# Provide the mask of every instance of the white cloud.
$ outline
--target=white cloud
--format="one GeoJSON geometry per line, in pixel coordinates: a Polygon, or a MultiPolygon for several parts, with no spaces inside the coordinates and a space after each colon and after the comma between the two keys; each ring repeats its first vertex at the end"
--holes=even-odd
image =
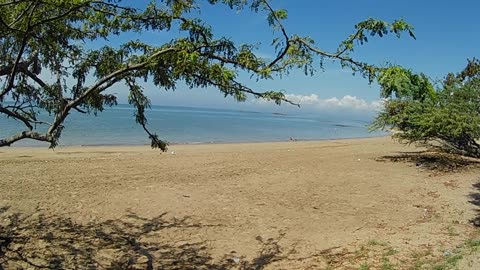
{"type": "Polygon", "coordinates": [[[377,100],[369,102],[363,99],[359,98],[355,96],[345,95],[344,97],[340,98],[335,97],[323,99],[315,94],[307,95],[303,95],[287,94],[286,98],[296,103],[298,103],[303,107],[313,108],[321,110],[330,109],[360,110],[363,111],[377,111],[381,108],[383,104],[383,100],[377,100]]]}

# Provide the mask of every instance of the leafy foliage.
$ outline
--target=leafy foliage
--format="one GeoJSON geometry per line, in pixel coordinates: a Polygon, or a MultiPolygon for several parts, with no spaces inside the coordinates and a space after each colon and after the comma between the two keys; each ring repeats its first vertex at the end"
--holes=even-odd
{"type": "Polygon", "coordinates": [[[303,69],[306,74],[313,74],[317,59],[321,65],[325,59],[338,60],[341,65],[361,74],[372,81],[379,69],[372,65],[352,59],[350,55],[356,44],[363,44],[368,41],[367,36],[383,36],[389,33],[397,35],[406,31],[413,37],[413,27],[401,20],[389,24],[380,20],[369,19],[356,25],[356,32],[341,43],[337,51],[332,53],[317,48],[311,38],[288,34],[282,23],[288,16],[287,11],[273,9],[267,0],[208,0],[208,4],[225,5],[231,9],[250,9],[254,12],[263,12],[267,14],[267,21],[277,34],[272,43],[278,55],[270,62],[256,55],[256,44],[236,44],[228,38],[215,36],[212,28],[199,18],[199,0],[173,0],[153,1],[149,4],[138,7],[124,4],[119,0],[6,0],[0,4],[0,113],[22,122],[27,130],[0,140],[0,146],[6,146],[26,138],[49,142],[53,148],[58,144],[65,120],[72,110],[95,114],[102,111],[105,106],[117,105],[116,95],[105,93],[108,88],[123,82],[130,91],[128,100],[135,108],[135,119],[147,133],[152,142],[152,146],[166,151],[167,143],[148,130],[148,122],[144,112],[150,107],[150,101],[143,91],[141,83],[148,80],[161,89],[174,90],[180,80],[191,88],[217,87],[225,96],[231,96],[238,101],[245,101],[248,95],[273,101],[278,104],[289,102],[281,90],[259,92],[236,80],[241,72],[249,73],[258,80],[269,79],[286,74],[293,69],[303,69]],[[147,32],[176,32],[178,36],[162,44],[148,43],[141,40],[130,40],[121,44],[113,44],[108,41],[114,37],[147,32]],[[45,110],[53,117],[49,123],[38,120],[39,110],[45,110]],[[46,126],[46,133],[39,132],[38,126],[46,126]],[[14,101],[12,106],[7,100],[14,101]]]}
{"type": "Polygon", "coordinates": [[[398,66],[394,66],[381,71],[378,77],[378,81],[381,86],[381,97],[384,98],[410,99],[423,101],[427,98],[433,98],[435,95],[435,89],[425,74],[415,74],[411,71],[398,66]]]}
{"type": "Polygon", "coordinates": [[[442,84],[440,88],[434,91],[433,86],[423,74],[414,74],[410,71],[397,67],[392,67],[383,71],[379,77],[383,97],[387,98],[384,109],[378,116],[371,128],[380,129],[392,128],[395,132],[394,137],[404,142],[410,143],[421,142],[452,152],[474,157],[480,157],[480,146],[477,142],[480,137],[480,63],[477,59],[469,60],[467,67],[461,72],[457,74],[448,74],[446,79],[442,84]]]}

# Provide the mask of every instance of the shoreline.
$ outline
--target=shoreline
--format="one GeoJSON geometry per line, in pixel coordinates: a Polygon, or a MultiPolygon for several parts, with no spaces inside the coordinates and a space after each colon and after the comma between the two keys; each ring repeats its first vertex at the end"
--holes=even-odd
{"type": "MultiPolygon", "coordinates": [[[[292,138],[295,140],[283,140],[261,141],[230,141],[232,142],[224,141],[198,142],[178,143],[172,143],[168,145],[168,147],[177,146],[186,146],[193,145],[197,146],[202,145],[202,146],[215,145],[232,145],[261,144],[284,143],[318,142],[339,141],[353,140],[362,139],[367,139],[384,138],[391,137],[391,134],[384,135],[372,136],[352,137],[348,137],[309,139],[300,139],[292,138]]],[[[130,147],[134,148],[141,147],[147,147],[151,148],[149,144],[123,144],[97,144],[59,145],[52,150],[62,149],[81,148],[107,148],[124,147],[128,148],[130,147]]],[[[2,149],[50,149],[47,143],[46,145],[15,145],[3,147],[0,147],[0,153],[2,149]]]]}
{"type": "MultiPolygon", "coordinates": [[[[19,147],[0,150],[0,166],[2,170],[0,186],[4,192],[0,204],[6,212],[0,218],[19,215],[47,217],[60,227],[44,226],[54,236],[75,233],[75,239],[87,239],[98,230],[110,232],[112,223],[140,225],[161,230],[144,236],[154,238],[160,250],[164,243],[212,243],[201,250],[214,260],[220,260],[233,251],[240,256],[251,260],[262,251],[258,239],[272,239],[285,250],[289,260],[280,260],[267,269],[297,269],[314,268],[331,263],[331,255],[340,260],[350,262],[357,270],[361,263],[354,254],[367,248],[371,251],[365,259],[373,266],[381,265],[389,249],[399,251],[389,255],[390,261],[414,266],[409,260],[413,254],[434,254],[424,259],[443,258],[445,250],[453,250],[475,231],[470,221],[477,216],[478,206],[471,199],[471,194],[478,194],[478,167],[462,168],[457,172],[435,173],[415,164],[420,148],[396,143],[389,136],[377,137],[321,140],[313,141],[216,144],[174,145],[164,154],[147,146],[73,146],[56,149],[19,147]],[[59,218],[75,225],[71,230],[65,230],[59,218]],[[297,253],[288,253],[287,249],[294,246],[297,253]],[[332,254],[317,255],[333,249],[332,254]]],[[[38,226],[34,223],[31,229],[33,243],[42,243],[35,236],[43,237],[47,232],[38,233],[38,226]]],[[[62,237],[53,237],[62,247],[62,237]]],[[[94,246],[102,256],[103,246],[94,246]]],[[[135,233],[126,228],[122,235],[135,233]]],[[[181,253],[183,245],[176,247],[181,253]]]]}

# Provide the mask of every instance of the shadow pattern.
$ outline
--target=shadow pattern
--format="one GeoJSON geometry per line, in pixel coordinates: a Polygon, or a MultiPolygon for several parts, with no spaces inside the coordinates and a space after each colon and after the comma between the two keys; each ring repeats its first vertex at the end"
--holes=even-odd
{"type": "Polygon", "coordinates": [[[378,158],[375,160],[382,162],[400,162],[413,163],[416,167],[424,169],[433,171],[446,172],[453,172],[468,168],[469,167],[478,166],[480,165],[480,161],[475,159],[465,157],[452,154],[441,153],[437,152],[425,151],[421,151],[419,152],[401,152],[395,155],[389,155],[378,158]]]}
{"type": "Polygon", "coordinates": [[[158,235],[165,232],[167,228],[184,228],[199,227],[204,226],[192,223],[188,218],[182,219],[167,219],[165,214],[152,218],[146,218],[130,213],[125,218],[97,223],[81,224],[76,223],[69,218],[40,214],[25,216],[16,213],[8,215],[8,207],[2,207],[0,211],[0,269],[107,269],[111,270],[124,269],[172,270],[207,269],[219,270],[224,269],[260,270],[277,261],[284,259],[283,250],[278,243],[279,239],[264,239],[257,237],[260,248],[256,257],[250,260],[233,252],[225,255],[221,258],[214,260],[208,250],[206,243],[162,243],[158,235]]]}
{"type": "Polygon", "coordinates": [[[470,221],[474,226],[479,227],[480,227],[480,182],[477,183],[472,185],[475,190],[475,192],[470,193],[468,197],[469,197],[469,203],[474,204],[472,205],[476,206],[475,212],[476,210],[476,216],[471,220],[470,221]]]}

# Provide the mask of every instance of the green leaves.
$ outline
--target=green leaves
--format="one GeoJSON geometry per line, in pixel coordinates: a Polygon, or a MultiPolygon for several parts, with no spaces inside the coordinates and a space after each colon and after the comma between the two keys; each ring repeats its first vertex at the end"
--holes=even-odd
{"type": "Polygon", "coordinates": [[[181,16],[183,13],[188,12],[192,9],[194,8],[194,1],[192,0],[167,0],[165,1],[166,5],[170,7],[172,12],[172,15],[176,17],[181,16]]]}
{"type": "MultiPolygon", "coordinates": [[[[28,129],[36,123],[37,110],[45,110],[52,115],[51,121],[42,123],[48,130],[46,134],[23,133],[19,136],[0,141],[0,145],[7,145],[26,136],[49,141],[55,146],[63,128],[63,124],[72,109],[96,114],[106,107],[116,105],[116,96],[104,92],[122,81],[126,83],[129,93],[129,101],[135,108],[135,120],[147,133],[154,146],[166,151],[167,143],[159,139],[158,135],[148,130],[145,112],[151,102],[144,94],[138,80],[151,83],[162,90],[175,90],[178,82],[183,82],[190,88],[216,88],[225,96],[231,96],[237,101],[245,101],[249,95],[270,100],[278,104],[283,102],[292,103],[286,99],[283,91],[263,91],[251,88],[245,83],[238,80],[239,74],[247,73],[255,80],[263,80],[288,75],[292,69],[300,69],[307,75],[314,75],[317,66],[323,67],[324,59],[339,61],[341,66],[362,74],[372,81],[379,72],[376,66],[356,61],[349,55],[358,43],[362,44],[368,41],[367,36],[382,36],[391,32],[398,34],[407,31],[413,36],[412,27],[401,20],[392,24],[372,19],[357,24],[355,33],[342,42],[336,52],[327,52],[317,48],[313,39],[289,33],[282,23],[289,17],[286,10],[273,8],[268,0],[207,0],[211,4],[222,4],[232,9],[262,12],[276,35],[272,43],[275,59],[264,59],[257,54],[259,44],[237,44],[228,38],[215,35],[213,28],[201,19],[199,2],[194,0],[157,0],[145,5],[117,0],[70,0],[45,0],[40,1],[18,0],[0,4],[0,105],[7,97],[15,102],[14,108],[6,108],[4,114],[21,116],[20,120],[28,129]],[[169,33],[171,37],[168,42],[133,40],[112,44],[129,38],[132,33],[147,33],[169,33]],[[27,114],[15,112],[28,111],[29,107],[36,109],[27,114]],[[46,82],[41,78],[51,78],[46,82]]],[[[405,86],[385,80],[391,92],[413,95],[413,93],[403,93],[405,86]]],[[[411,85],[421,85],[423,78],[411,76],[407,77],[411,85]]]]}
{"type": "MultiPolygon", "coordinates": [[[[413,32],[414,28],[410,24],[406,23],[403,19],[396,20],[391,24],[384,21],[370,18],[357,24],[355,27],[358,31],[365,31],[372,37],[377,36],[382,37],[390,33],[395,33],[399,38],[402,32],[408,32],[411,37],[415,38],[413,32]]],[[[365,34],[362,32],[362,37],[365,42],[365,34]]]]}
{"type": "Polygon", "coordinates": [[[422,74],[415,74],[408,70],[398,67],[391,67],[383,70],[379,78],[379,83],[382,88],[382,96],[388,98],[385,103],[383,111],[379,114],[371,126],[372,129],[392,129],[396,131],[394,137],[406,143],[414,143],[419,142],[427,144],[434,141],[444,150],[474,157],[480,157],[480,145],[476,143],[480,136],[480,81],[469,75],[477,74],[469,62],[467,68],[455,76],[451,74],[442,86],[435,91],[426,76],[422,74]],[[469,76],[464,77],[468,72],[469,76]]]}
{"type": "Polygon", "coordinates": [[[270,12],[267,17],[267,21],[270,26],[275,26],[277,25],[277,21],[279,21],[287,19],[288,13],[286,10],[282,9],[281,10],[277,10],[273,11],[270,12]]]}
{"type": "Polygon", "coordinates": [[[414,39],[416,39],[416,37],[413,32],[414,30],[413,26],[407,23],[402,19],[400,20],[396,20],[391,24],[390,31],[391,32],[395,33],[397,37],[400,37],[402,32],[408,32],[409,36],[413,38],[414,39]]]}
{"type": "Polygon", "coordinates": [[[427,98],[435,98],[435,90],[427,77],[423,74],[415,74],[410,70],[408,70],[399,66],[393,66],[380,70],[378,78],[378,82],[381,87],[381,98],[392,98],[405,99],[418,100],[422,101],[427,98]]]}
{"type": "Polygon", "coordinates": [[[399,38],[403,32],[407,32],[411,37],[415,39],[415,36],[413,32],[414,28],[403,20],[396,20],[390,24],[384,21],[370,18],[355,25],[356,32],[343,41],[341,43],[337,51],[339,55],[349,52],[353,51],[356,43],[362,45],[369,41],[368,36],[375,37],[382,37],[390,33],[393,33],[399,38]]]}

